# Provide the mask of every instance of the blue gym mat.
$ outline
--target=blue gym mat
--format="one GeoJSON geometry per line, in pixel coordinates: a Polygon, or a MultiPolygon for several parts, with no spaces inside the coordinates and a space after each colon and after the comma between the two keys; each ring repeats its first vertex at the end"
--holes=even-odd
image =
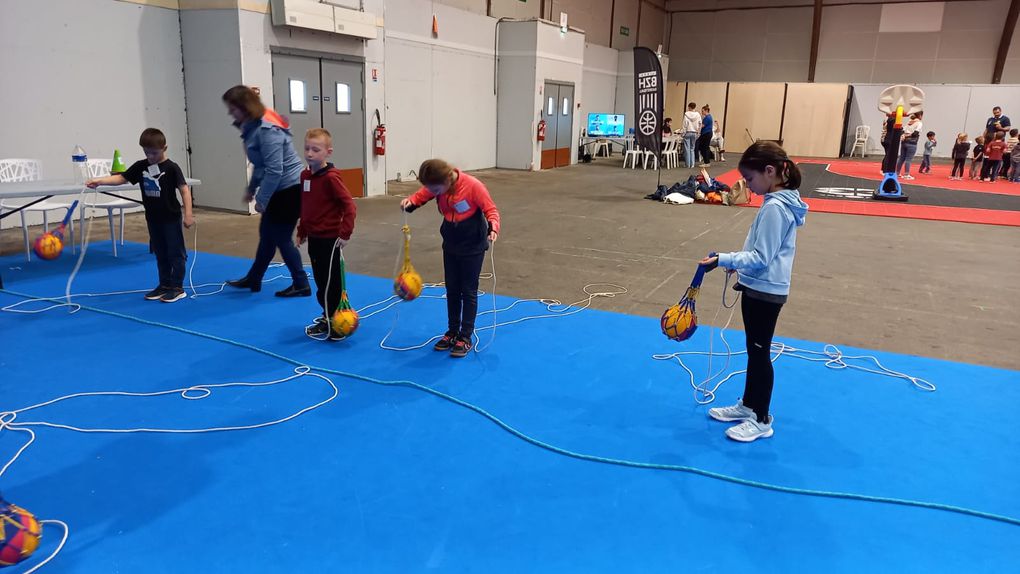
{"type": "MultiPolygon", "coordinates": [[[[68,573],[123,572],[486,572],[1006,572],[1020,565],[1020,529],[1017,525],[939,510],[772,492],[683,472],[625,467],[571,458],[527,443],[476,412],[415,387],[386,386],[330,373],[341,394],[333,401],[284,424],[263,429],[205,434],[90,434],[36,427],[37,440],[0,480],[4,497],[45,519],[63,519],[72,529],[66,548],[42,571],[68,573]]],[[[663,338],[656,319],[592,310],[498,328],[492,348],[459,361],[427,349],[399,353],[379,348],[379,341],[394,327],[389,345],[418,344],[445,329],[445,301],[424,298],[365,319],[351,340],[334,343],[311,341],[302,332],[317,311],[311,298],[281,300],[272,293],[288,283],[281,278],[255,294],[235,290],[170,304],[144,301],[140,294],[77,298],[83,305],[253,345],[306,364],[389,381],[409,380],[480,407],[530,437],[577,453],[663,465],[682,465],[775,485],[931,502],[1020,519],[1020,434],[1014,431],[1013,406],[1020,403],[1020,372],[882,352],[842,349],[848,354],[874,354],[889,368],[927,379],[939,387],[937,393],[922,392],[908,382],[786,357],[776,362],[775,437],[750,444],[733,443],[693,400],[686,373],[673,363],[651,360],[651,354],[708,349],[708,327],[681,345],[663,338]]],[[[10,411],[72,393],[107,390],[144,392],[206,384],[268,381],[292,375],[294,365],[239,346],[91,310],[59,309],[36,315],[0,314],[1,411],[10,411]]],[[[75,399],[19,415],[18,422],[45,421],[83,427],[197,428],[255,424],[279,418],[328,398],[333,390],[322,380],[306,376],[274,387],[218,389],[206,399],[104,397],[75,399]]],[[[92,244],[72,291],[86,293],[151,288],[156,282],[155,263],[142,245],[129,244],[113,259],[108,244],[92,244]]],[[[0,259],[7,292],[60,297],[75,259],[67,252],[58,261],[25,263],[19,255],[0,259]]],[[[195,284],[242,276],[249,260],[201,253],[195,270],[195,284]]],[[[389,297],[391,280],[350,274],[347,283],[356,308],[389,297]]],[[[0,433],[0,466],[22,446],[26,435],[5,430],[0,433]]],[[[9,571],[18,573],[49,554],[59,540],[59,529],[47,527],[42,545],[30,561],[9,571]]],[[[729,404],[742,393],[742,375],[723,385],[718,402],[729,404]]],[[[499,320],[546,313],[538,303],[521,303],[499,320]]],[[[708,360],[692,358],[687,362],[702,379],[708,360]]],[[[783,339],[797,348],[820,350],[824,344],[783,339]]],[[[419,269],[427,281],[441,281],[440,269],[419,269]]],[[[698,301],[703,317],[714,311],[717,301],[698,301]]],[[[0,292],[0,307],[23,299],[0,292]]],[[[579,293],[550,293],[563,301],[582,298],[579,293]]],[[[741,332],[727,338],[742,350],[741,332]]],[[[497,297],[500,308],[514,299],[497,297]]]]}

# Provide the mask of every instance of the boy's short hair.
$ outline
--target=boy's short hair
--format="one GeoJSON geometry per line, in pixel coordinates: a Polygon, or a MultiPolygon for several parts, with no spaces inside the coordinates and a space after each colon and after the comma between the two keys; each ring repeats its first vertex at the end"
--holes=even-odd
{"type": "Polygon", "coordinates": [[[997,131],[995,135],[995,139],[998,140],[1004,140],[1005,138],[1005,132],[1003,131],[997,131]]]}
{"type": "Polygon", "coordinates": [[[326,143],[327,147],[332,147],[332,137],[329,131],[323,128],[310,128],[305,135],[305,141],[312,139],[323,139],[326,143]]]}
{"type": "Polygon", "coordinates": [[[984,136],[978,136],[975,138],[975,142],[980,143],[984,143],[985,141],[985,140],[984,136]]]}
{"type": "Polygon", "coordinates": [[[166,139],[164,133],[158,129],[154,128],[146,128],[141,134],[139,140],[139,145],[143,148],[162,149],[166,148],[166,139]]]}
{"type": "Polygon", "coordinates": [[[1020,129],[1014,128],[1010,130],[1010,136],[1015,137],[1019,136],[1020,134],[1020,129]]]}
{"type": "Polygon", "coordinates": [[[927,137],[931,137],[936,135],[934,131],[928,131],[926,135],[927,137]]]}

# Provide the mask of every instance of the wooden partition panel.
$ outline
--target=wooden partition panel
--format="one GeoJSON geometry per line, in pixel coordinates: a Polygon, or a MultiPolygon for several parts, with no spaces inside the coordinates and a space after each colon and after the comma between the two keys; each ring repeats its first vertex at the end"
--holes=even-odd
{"type": "Polygon", "coordinates": [[[832,158],[839,157],[839,153],[847,102],[848,84],[789,83],[787,89],[786,104],[783,128],[784,147],[789,155],[832,158]]]}
{"type": "Polygon", "coordinates": [[[786,83],[730,83],[725,130],[726,150],[739,154],[756,139],[769,140],[779,140],[786,83]]]}
{"type": "MultiPolygon", "coordinates": [[[[726,105],[727,83],[723,82],[688,82],[687,87],[687,101],[696,103],[699,113],[702,106],[706,104],[710,106],[713,119],[720,122],[723,122],[726,110],[726,105]]],[[[678,129],[682,127],[682,123],[678,124],[674,122],[678,129]]],[[[724,122],[721,127],[725,128],[724,122]]]]}
{"type": "Polygon", "coordinates": [[[663,118],[673,117],[673,130],[682,128],[682,118],[686,109],[686,104],[685,97],[687,89],[687,82],[666,82],[664,93],[664,105],[663,118]]]}

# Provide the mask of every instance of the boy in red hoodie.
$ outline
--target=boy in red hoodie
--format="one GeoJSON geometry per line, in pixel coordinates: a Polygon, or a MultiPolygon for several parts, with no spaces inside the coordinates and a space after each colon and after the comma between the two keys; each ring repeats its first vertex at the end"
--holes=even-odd
{"type": "Polygon", "coordinates": [[[500,215],[487,189],[479,180],[438,158],[422,162],[417,177],[424,187],[400,203],[403,210],[410,212],[435,198],[443,220],[441,229],[448,312],[448,330],[433,348],[437,351],[450,351],[452,357],[465,357],[472,348],[472,339],[477,311],[477,293],[481,269],[489,242],[496,241],[500,228],[500,215]]]}
{"type": "Polygon", "coordinates": [[[305,135],[305,158],[309,166],[301,174],[301,216],[297,229],[298,245],[308,241],[308,250],[316,286],[316,298],[323,311],[305,331],[308,336],[318,339],[341,340],[343,336],[331,330],[329,319],[340,303],[341,291],[340,270],[341,250],[350,240],[354,227],[357,209],[354,200],[341,179],[340,171],[327,161],[333,151],[331,134],[326,129],[312,128],[305,135]]]}

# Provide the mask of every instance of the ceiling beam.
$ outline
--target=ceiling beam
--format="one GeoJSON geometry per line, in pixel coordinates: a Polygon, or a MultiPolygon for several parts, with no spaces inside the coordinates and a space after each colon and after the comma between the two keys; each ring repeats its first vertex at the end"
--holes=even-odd
{"type": "Polygon", "coordinates": [[[1000,40],[991,83],[1000,85],[1006,60],[1013,37],[1013,33],[1016,28],[1018,19],[1018,14],[1020,14],[1020,0],[1012,0],[1000,40]]]}
{"type": "MultiPolygon", "coordinates": [[[[814,6],[810,55],[808,78],[808,82],[814,82],[818,57],[818,51],[820,36],[820,32],[823,4],[823,0],[815,0],[814,6]]],[[[1017,3],[1020,0],[1013,0],[1017,3]]]]}

